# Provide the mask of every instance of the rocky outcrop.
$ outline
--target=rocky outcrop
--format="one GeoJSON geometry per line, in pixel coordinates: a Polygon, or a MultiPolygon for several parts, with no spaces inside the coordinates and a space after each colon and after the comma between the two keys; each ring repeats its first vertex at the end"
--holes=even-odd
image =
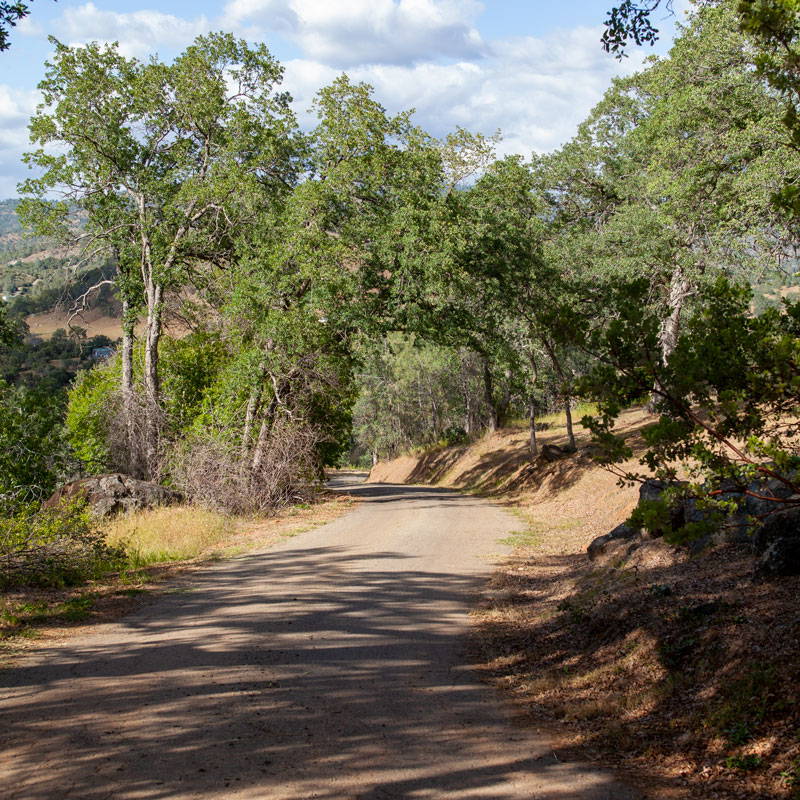
{"type": "MultiPolygon", "coordinates": [[[[710,544],[735,543],[751,545],[757,557],[756,573],[763,577],[800,574],[800,496],[791,494],[791,488],[781,481],[772,479],[767,481],[754,482],[746,487],[732,486],[715,495],[720,500],[736,499],[740,509],[720,523],[717,519],[714,531],[687,542],[689,549],[697,554],[710,544]]],[[[609,560],[614,557],[627,558],[645,539],[659,537],[679,531],[689,523],[706,521],[711,519],[694,498],[688,497],[673,502],[669,510],[669,521],[664,529],[645,532],[624,524],[593,540],[587,549],[589,560],[609,560]]],[[[639,503],[661,499],[669,484],[653,479],[644,482],[640,488],[639,503]]]]}
{"type": "Polygon", "coordinates": [[[103,517],[122,512],[131,512],[180,502],[182,496],[177,492],[155,483],[138,480],[119,473],[113,473],[94,476],[74,481],[59,488],[45,503],[45,507],[54,507],[64,500],[81,497],[85,499],[95,516],[103,517]]]}
{"type": "Polygon", "coordinates": [[[587,550],[589,559],[593,561],[600,560],[609,560],[615,557],[626,557],[637,547],[642,538],[640,530],[623,523],[608,533],[595,538],[590,544],[587,550]]]}
{"type": "Polygon", "coordinates": [[[793,507],[770,515],[757,530],[754,537],[754,545],[758,555],[757,573],[763,576],[800,575],[800,508],[793,507]]]}
{"type": "Polygon", "coordinates": [[[548,443],[543,445],[540,449],[537,458],[540,462],[553,462],[572,454],[576,452],[575,448],[548,443]]]}

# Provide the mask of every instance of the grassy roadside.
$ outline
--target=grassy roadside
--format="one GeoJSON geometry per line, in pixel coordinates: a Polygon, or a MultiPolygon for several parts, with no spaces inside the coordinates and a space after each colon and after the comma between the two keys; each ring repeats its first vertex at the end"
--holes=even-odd
{"type": "MultiPolygon", "coordinates": [[[[474,615],[473,660],[487,681],[506,693],[532,725],[550,727],[556,748],[568,758],[571,751],[619,770],[650,799],[741,800],[800,799],[800,616],[797,611],[800,577],[758,583],[753,580],[753,561],[747,545],[724,545],[693,556],[653,540],[624,560],[602,564],[589,562],[585,550],[593,538],[612,529],[626,518],[637,501],[637,488],[618,488],[616,478],[590,461],[585,435],[579,434],[579,453],[555,462],[529,465],[526,430],[511,428],[462,448],[440,448],[377,466],[378,480],[439,484],[482,495],[505,507],[520,519],[519,530],[505,541],[515,552],[497,571],[474,615]]],[[[636,452],[648,416],[634,410],[622,419],[636,452]]],[[[562,420],[553,419],[539,441],[563,444],[566,438],[562,420]]]]}
{"type": "Polygon", "coordinates": [[[267,518],[234,518],[188,506],[165,507],[113,519],[103,527],[110,544],[124,544],[130,556],[126,568],[77,586],[61,588],[22,588],[0,593],[0,666],[7,666],[15,657],[44,643],[77,634],[85,627],[114,620],[135,609],[155,593],[175,588],[181,577],[201,565],[238,554],[267,548],[282,540],[330,522],[353,508],[357,500],[347,495],[328,493],[321,496],[318,502],[288,507],[276,516],[267,518]]]}

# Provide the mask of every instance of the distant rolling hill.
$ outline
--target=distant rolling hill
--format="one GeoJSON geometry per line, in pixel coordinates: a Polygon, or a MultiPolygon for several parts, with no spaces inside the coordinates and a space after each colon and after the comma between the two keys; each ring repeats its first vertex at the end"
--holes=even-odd
{"type": "Polygon", "coordinates": [[[104,335],[116,340],[121,334],[121,308],[112,287],[105,287],[91,298],[87,308],[81,315],[70,320],[70,311],[75,299],[99,279],[113,274],[113,265],[99,260],[84,269],[76,269],[77,254],[44,238],[25,235],[17,217],[18,199],[0,200],[0,297],[8,303],[12,312],[24,317],[32,334],[47,339],[55,330],[70,326],[84,328],[89,336],[104,335]]]}

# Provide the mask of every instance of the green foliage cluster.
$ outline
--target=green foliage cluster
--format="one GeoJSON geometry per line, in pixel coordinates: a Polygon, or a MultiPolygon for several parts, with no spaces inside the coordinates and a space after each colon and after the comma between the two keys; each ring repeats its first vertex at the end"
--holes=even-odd
{"type": "MultiPolygon", "coordinates": [[[[693,475],[693,483],[679,491],[705,499],[706,511],[715,506],[722,515],[735,509],[734,499],[755,490],[766,499],[775,498],[775,509],[786,506],[785,498],[796,493],[800,456],[794,444],[800,431],[797,412],[800,407],[800,303],[785,300],[781,309],[769,308],[757,317],[750,313],[751,291],[721,278],[714,284],[703,288],[667,363],[661,360],[657,338],[658,316],[640,311],[648,287],[642,283],[627,286],[619,306],[621,313],[603,329],[597,329],[586,340],[586,347],[598,355],[598,362],[580,381],[580,392],[598,401],[599,415],[585,419],[611,466],[632,458],[630,446],[614,432],[614,424],[621,410],[652,390],[658,421],[643,433],[647,449],[641,461],[648,473],[620,470],[620,479],[631,482],[652,474],[668,482],[675,482],[679,467],[693,475]]],[[[658,507],[644,507],[639,511],[654,518],[637,520],[650,529],[667,526],[657,524],[667,511],[663,503],[658,507]]],[[[688,524],[681,535],[690,539],[704,532],[703,526],[688,524]]]]}
{"type": "Polygon", "coordinates": [[[10,386],[0,381],[0,503],[5,511],[12,509],[17,502],[44,499],[52,492],[67,466],[68,456],[61,434],[61,428],[64,410],[62,398],[41,390],[10,386]]]}
{"type": "Polygon", "coordinates": [[[123,566],[125,559],[124,549],[107,545],[104,535],[90,516],[83,501],[74,501],[55,508],[42,508],[29,504],[19,506],[13,515],[0,517],[0,589],[24,586],[58,587],[77,584],[123,566]]]}
{"type": "Polygon", "coordinates": [[[118,390],[119,376],[119,366],[117,361],[79,372],[69,392],[69,400],[65,417],[65,434],[72,451],[88,474],[103,473],[111,464],[111,456],[109,444],[109,418],[112,413],[111,405],[118,390]]]}
{"type": "Polygon", "coordinates": [[[353,410],[353,434],[356,446],[350,457],[365,467],[378,458],[395,456],[414,446],[425,446],[441,443],[451,445],[465,443],[488,425],[490,413],[484,394],[482,364],[476,354],[464,348],[445,347],[428,344],[409,336],[392,334],[376,346],[366,348],[358,378],[359,395],[353,410]]]}
{"type": "MultiPolygon", "coordinates": [[[[571,414],[580,396],[598,401],[599,415],[587,421],[614,464],[631,455],[612,429],[622,407],[649,397],[662,416],[648,436],[647,472],[672,480],[680,463],[693,460],[699,483],[727,492],[763,476],[784,481],[794,467],[789,418],[796,409],[795,305],[778,299],[795,269],[793,225],[774,204],[799,161],[793,149],[775,145],[791,124],[779,93],[792,94],[789,68],[766,43],[764,28],[742,33],[742,6],[728,0],[698,5],[669,54],[613,85],[570,142],[547,157],[494,159],[495,138],[458,130],[438,141],[414,125],[410,113],[388,114],[367,86],[342,76],[320,91],[314,103],[317,125],[302,133],[279,85],[283,70],[268,51],[221,33],[199,38],[171,64],[126,58],[113,46],[71,48],[57,42],[42,85],[43,103],[31,125],[36,149],[26,157],[40,174],[25,183],[20,213],[37,234],[74,244],[77,233],[103,268],[84,281],[111,279],[122,306],[124,334],[113,364],[81,375],[71,391],[67,420],[68,440],[87,470],[119,469],[169,481],[172,454],[223,455],[225,480],[240,480],[242,497],[289,429],[313,442],[318,471],[345,455],[370,460],[417,445],[460,441],[524,415],[529,419],[531,457],[536,456],[540,414],[562,407],[574,445],[571,414]]],[[[619,35],[633,22],[644,25],[654,4],[628,4],[616,15],[619,35]]],[[[656,526],[670,508],[642,508],[656,526]]],[[[723,507],[728,495],[706,500],[723,507]]]]}

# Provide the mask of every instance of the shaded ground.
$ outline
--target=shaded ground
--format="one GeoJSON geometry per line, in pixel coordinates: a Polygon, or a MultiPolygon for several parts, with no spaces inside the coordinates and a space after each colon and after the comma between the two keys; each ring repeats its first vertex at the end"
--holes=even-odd
{"type": "Polygon", "coordinates": [[[258,553],[236,558],[193,574],[186,584],[117,624],[43,651],[3,674],[0,700],[4,737],[0,776],[4,798],[171,798],[242,797],[302,800],[309,798],[511,798],[624,800],[635,796],[599,770],[555,756],[546,738],[515,725],[502,705],[465,664],[463,646],[469,610],[500,547],[496,541],[516,527],[513,518],[479,500],[438,489],[383,486],[350,488],[364,500],[352,514],[258,553]]]}
{"type": "MultiPolygon", "coordinates": [[[[585,549],[594,537],[607,532],[627,518],[638,499],[638,487],[618,487],[616,477],[592,462],[585,434],[579,437],[579,452],[552,463],[529,464],[526,431],[506,429],[464,448],[440,449],[378,465],[372,475],[432,481],[484,492],[515,511],[525,522],[528,530],[511,538],[517,552],[499,568],[477,616],[476,656],[489,680],[509,693],[536,727],[548,719],[558,723],[562,746],[638,775],[646,798],[713,800],[800,799],[800,578],[786,577],[764,582],[754,580],[753,548],[747,543],[710,548],[693,555],[654,539],[627,557],[617,554],[601,563],[588,561],[585,549]]],[[[622,420],[635,456],[627,466],[636,470],[644,446],[639,433],[649,420],[645,412],[632,410],[622,420]]],[[[541,437],[557,444],[565,444],[565,428],[554,425],[541,437]]]]}
{"type": "Polygon", "coordinates": [[[680,555],[669,559],[658,544],[634,561],[593,568],[582,555],[547,553],[546,546],[519,556],[495,575],[494,590],[500,601],[485,604],[479,619],[485,673],[515,696],[536,725],[548,718],[563,724],[574,745],[619,767],[638,768],[658,790],[647,797],[695,798],[699,800],[800,798],[800,616],[797,611],[798,578],[785,578],[773,583],[753,582],[753,559],[747,547],[728,545],[692,558],[680,555]]]}

